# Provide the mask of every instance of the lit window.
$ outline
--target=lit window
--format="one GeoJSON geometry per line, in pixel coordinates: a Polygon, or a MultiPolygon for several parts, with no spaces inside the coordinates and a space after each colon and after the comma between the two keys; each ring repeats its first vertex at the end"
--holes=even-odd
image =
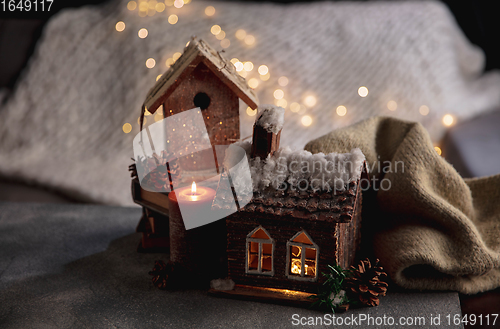
{"type": "Polygon", "coordinates": [[[287,242],[287,277],[292,279],[314,281],[317,279],[318,245],[314,244],[309,236],[305,231],[301,231],[294,236],[291,240],[287,242]]]}
{"type": "Polygon", "coordinates": [[[247,265],[246,272],[253,274],[272,275],[274,274],[273,263],[274,241],[270,237],[270,236],[262,226],[259,226],[248,235],[246,240],[247,256],[247,265]]]}

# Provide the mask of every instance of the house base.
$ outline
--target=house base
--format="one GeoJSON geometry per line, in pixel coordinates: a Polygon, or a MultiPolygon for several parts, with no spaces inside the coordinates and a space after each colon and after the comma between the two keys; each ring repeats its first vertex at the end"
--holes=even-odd
{"type": "Polygon", "coordinates": [[[213,296],[244,300],[256,301],[260,302],[277,304],[289,306],[304,307],[309,307],[313,301],[311,299],[312,294],[300,291],[259,287],[240,285],[235,285],[234,290],[219,290],[211,289],[207,292],[213,296]]]}

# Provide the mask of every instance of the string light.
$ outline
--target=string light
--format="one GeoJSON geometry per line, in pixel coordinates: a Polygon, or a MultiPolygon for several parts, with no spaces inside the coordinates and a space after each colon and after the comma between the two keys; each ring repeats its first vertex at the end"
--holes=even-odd
{"type": "Polygon", "coordinates": [[[346,115],[347,111],[346,107],[342,105],[341,105],[336,108],[336,112],[338,116],[342,116],[341,117],[346,115]]]}
{"type": "Polygon", "coordinates": [[[172,59],[173,57],[174,62],[178,60],[182,55],[180,52],[177,52],[173,54],[172,59]]]}
{"type": "Polygon", "coordinates": [[[143,1],[145,2],[140,2],[139,5],[139,10],[142,11],[147,11],[149,7],[147,2],[143,1]]]}
{"type": "Polygon", "coordinates": [[[239,59],[237,58],[232,58],[230,61],[233,65],[237,63],[238,61],[239,63],[239,59]]]}
{"type": "Polygon", "coordinates": [[[162,74],[160,74],[156,77],[156,81],[158,81],[162,76],[162,74]]]}
{"type": "Polygon", "coordinates": [[[144,115],[146,116],[150,116],[151,114],[146,107],[144,115]]]}
{"type": "Polygon", "coordinates": [[[391,111],[395,111],[397,108],[397,103],[395,101],[391,100],[387,103],[387,108],[391,111]]]}
{"type": "Polygon", "coordinates": [[[169,16],[168,19],[168,23],[172,24],[170,25],[175,25],[178,21],[178,16],[174,14],[173,14],[169,16]]]}
{"type": "Polygon", "coordinates": [[[164,11],[166,8],[165,4],[160,2],[161,3],[157,3],[155,7],[155,10],[160,13],[164,11]]]}
{"type": "Polygon", "coordinates": [[[305,96],[304,103],[307,107],[312,107],[316,105],[317,101],[316,97],[312,95],[310,95],[306,97],[305,96]]]}
{"type": "Polygon", "coordinates": [[[311,125],[313,120],[312,119],[309,115],[306,115],[301,118],[301,122],[305,127],[306,125],[306,127],[311,125]]]}
{"type": "Polygon", "coordinates": [[[430,110],[428,106],[425,105],[421,105],[419,109],[419,113],[424,116],[428,115],[430,110]]]}
{"type": "Polygon", "coordinates": [[[207,6],[205,9],[205,15],[206,15],[210,17],[214,15],[215,13],[215,8],[212,6],[207,6]]]}
{"type": "Polygon", "coordinates": [[[228,48],[230,45],[230,40],[228,39],[223,39],[220,44],[222,48],[228,48]]]}
{"type": "Polygon", "coordinates": [[[453,125],[454,121],[454,117],[451,115],[450,114],[446,114],[445,116],[444,114],[442,121],[445,126],[449,126],[453,125]]]}
{"type": "Polygon", "coordinates": [[[257,113],[257,109],[253,110],[252,108],[248,107],[247,107],[246,111],[247,115],[251,116],[255,116],[257,113]]]}
{"type": "Polygon", "coordinates": [[[165,3],[168,7],[169,5],[169,7],[174,5],[174,0],[165,0],[165,3]]]}
{"type": "Polygon", "coordinates": [[[216,35],[216,39],[221,40],[223,40],[225,38],[226,34],[224,31],[222,31],[216,35]]]}
{"type": "Polygon", "coordinates": [[[131,132],[132,130],[132,125],[129,123],[125,123],[122,128],[123,132],[127,134],[131,132]]]}
{"type": "Polygon", "coordinates": [[[279,89],[278,89],[274,91],[273,95],[275,99],[282,99],[284,97],[284,93],[283,90],[279,89]]]}
{"type": "Polygon", "coordinates": [[[440,147],[436,146],[434,148],[438,155],[441,155],[442,153],[442,151],[440,147]]]}
{"type": "Polygon", "coordinates": [[[258,73],[261,75],[264,75],[268,73],[269,71],[268,67],[265,65],[260,65],[258,69],[258,73]]]}
{"type": "Polygon", "coordinates": [[[301,108],[299,103],[294,102],[290,104],[290,109],[291,111],[297,113],[295,112],[299,112],[301,108]]]}
{"type": "Polygon", "coordinates": [[[234,63],[235,68],[237,72],[238,72],[242,71],[244,67],[243,63],[242,63],[238,61],[239,62],[234,63]]]}
{"type": "Polygon", "coordinates": [[[182,8],[184,4],[184,1],[182,0],[175,0],[173,5],[174,5],[175,8],[182,8]]]}
{"type": "Polygon", "coordinates": [[[243,64],[243,66],[244,70],[248,72],[252,71],[254,67],[253,63],[249,61],[248,61],[243,64]]]}
{"type": "Polygon", "coordinates": [[[218,25],[214,25],[210,28],[212,29],[210,30],[213,35],[215,35],[219,34],[222,30],[220,26],[218,25]]]}
{"type": "Polygon", "coordinates": [[[358,88],[358,95],[362,97],[366,97],[367,96],[369,92],[367,88],[368,87],[362,86],[358,88]]]}
{"type": "Polygon", "coordinates": [[[283,107],[281,108],[286,108],[287,106],[287,102],[286,100],[282,98],[283,99],[280,99],[276,100],[275,104],[278,106],[283,107]]]}
{"type": "Polygon", "coordinates": [[[242,70],[238,72],[240,76],[243,76],[241,77],[246,78],[248,74],[247,72],[248,71],[242,70]]]}
{"type": "Polygon", "coordinates": [[[259,81],[255,78],[251,78],[250,80],[249,78],[248,85],[249,87],[254,89],[258,87],[259,83],[259,81]]]}
{"type": "Polygon", "coordinates": [[[236,31],[235,35],[238,40],[244,40],[247,34],[245,30],[241,29],[240,29],[236,31]]]}
{"type": "Polygon", "coordinates": [[[245,44],[250,46],[254,44],[255,42],[255,37],[252,35],[246,35],[244,38],[244,42],[245,44]]]}
{"type": "Polygon", "coordinates": [[[173,62],[175,62],[173,58],[168,58],[165,63],[166,66],[169,67],[175,63],[173,62]]]}
{"type": "Polygon", "coordinates": [[[137,7],[137,2],[135,1],[129,1],[127,5],[127,9],[131,11],[134,11],[137,7]]]}
{"type": "Polygon", "coordinates": [[[283,87],[287,86],[289,82],[288,78],[285,76],[283,76],[278,79],[278,84],[283,87]]]}
{"type": "Polygon", "coordinates": [[[268,73],[264,75],[260,75],[260,78],[262,81],[266,81],[270,79],[270,73],[268,73]]]}
{"type": "Polygon", "coordinates": [[[116,23],[115,27],[118,32],[120,32],[124,31],[124,30],[126,26],[124,22],[122,21],[120,21],[116,23]]]}
{"type": "Polygon", "coordinates": [[[156,65],[156,61],[152,58],[149,58],[146,62],[146,67],[150,69],[154,67],[156,65]]]}
{"type": "Polygon", "coordinates": [[[139,38],[143,39],[147,37],[148,35],[148,30],[145,28],[141,28],[138,32],[138,34],[139,38]]]}

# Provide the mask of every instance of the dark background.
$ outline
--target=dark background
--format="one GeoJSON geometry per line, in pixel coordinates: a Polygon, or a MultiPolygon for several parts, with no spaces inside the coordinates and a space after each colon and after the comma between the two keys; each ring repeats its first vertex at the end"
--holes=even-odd
{"type": "MultiPolygon", "coordinates": [[[[75,0],[67,1],[55,0],[50,12],[22,12],[9,13],[0,11],[0,88],[13,89],[19,75],[32,53],[43,28],[50,17],[62,9],[69,7],[78,7],[83,5],[104,3],[106,0],[75,0]]],[[[500,48],[496,46],[498,42],[498,32],[500,32],[500,20],[495,5],[497,1],[475,0],[466,0],[462,1],[452,0],[442,0],[450,9],[463,31],[470,41],[483,49],[486,55],[486,70],[500,68],[500,48]]],[[[294,0],[273,0],[278,3],[305,2],[294,0]]]]}

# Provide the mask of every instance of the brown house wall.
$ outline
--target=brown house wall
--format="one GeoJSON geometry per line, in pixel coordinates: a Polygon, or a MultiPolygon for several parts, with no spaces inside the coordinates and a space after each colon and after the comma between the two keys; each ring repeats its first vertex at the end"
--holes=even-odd
{"type": "Polygon", "coordinates": [[[238,284],[289,289],[313,292],[317,292],[318,283],[324,282],[324,278],[320,273],[328,271],[327,265],[336,262],[336,223],[316,222],[305,220],[298,220],[294,218],[281,218],[277,220],[271,216],[244,215],[240,213],[226,218],[228,237],[228,247],[227,251],[229,272],[230,277],[238,284]],[[304,229],[318,247],[319,251],[317,282],[300,281],[287,278],[286,273],[287,265],[286,261],[287,251],[286,246],[288,241],[295,235],[304,229]],[[245,273],[246,239],[247,235],[260,225],[267,231],[275,243],[274,256],[274,276],[270,276],[245,273]]]}
{"type": "Polygon", "coordinates": [[[338,264],[344,269],[354,264],[356,253],[359,247],[361,238],[361,223],[362,193],[358,185],[353,217],[351,221],[344,223],[337,223],[294,218],[290,217],[279,217],[258,213],[236,213],[226,218],[227,234],[228,245],[227,250],[229,276],[238,284],[305,291],[310,292],[317,292],[318,288],[325,280],[323,273],[329,273],[328,265],[338,264]],[[319,249],[318,269],[316,282],[298,281],[286,277],[287,261],[287,242],[301,230],[305,230],[319,249]],[[273,256],[274,262],[274,275],[270,276],[246,273],[245,265],[246,259],[246,241],[247,235],[260,225],[267,231],[275,243],[275,247],[273,256]]]}

